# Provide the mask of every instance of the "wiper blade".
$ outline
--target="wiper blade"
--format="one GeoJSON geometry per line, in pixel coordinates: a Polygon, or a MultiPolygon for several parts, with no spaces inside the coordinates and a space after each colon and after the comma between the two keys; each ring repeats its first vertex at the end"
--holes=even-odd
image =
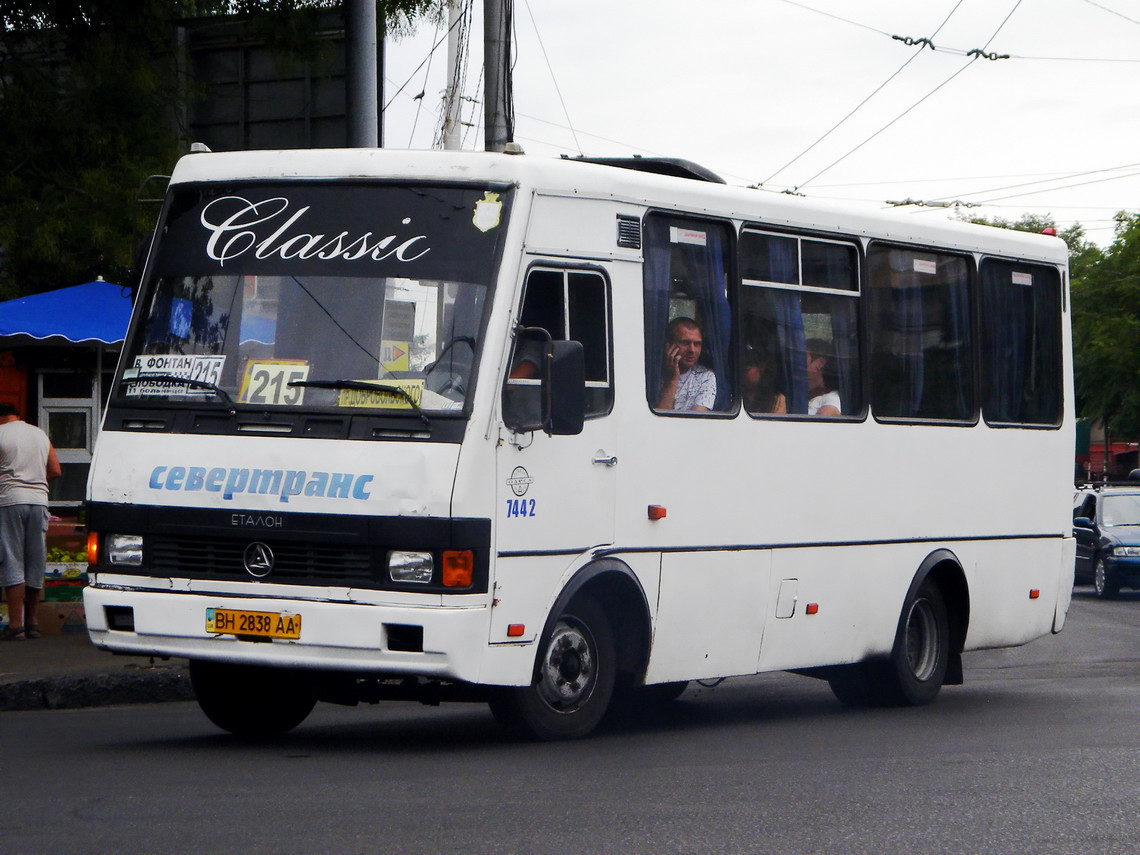
{"type": "Polygon", "coordinates": [[[302,380],[290,381],[286,384],[291,387],[305,387],[327,389],[352,389],[356,390],[390,392],[403,398],[414,412],[426,426],[430,427],[431,423],[413,397],[403,388],[397,385],[350,379],[340,379],[338,380],[302,380]]]}
{"type": "Polygon", "coordinates": [[[155,374],[147,373],[129,377],[124,376],[119,383],[168,382],[204,389],[213,392],[224,401],[230,414],[236,414],[236,404],[230,395],[218,385],[208,381],[183,377],[173,374],[155,374]]]}

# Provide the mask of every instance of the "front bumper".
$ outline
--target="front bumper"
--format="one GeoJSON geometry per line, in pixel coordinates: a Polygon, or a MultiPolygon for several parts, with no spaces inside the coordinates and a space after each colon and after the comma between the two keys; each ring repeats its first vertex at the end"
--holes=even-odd
{"type": "Polygon", "coordinates": [[[1117,557],[1108,553],[1103,559],[1107,576],[1116,581],[1120,586],[1135,589],[1140,589],[1140,558],[1134,557],[1117,557]]]}
{"type": "Polygon", "coordinates": [[[406,675],[477,683],[487,645],[471,644],[473,638],[487,639],[489,610],[485,604],[424,607],[241,596],[189,592],[128,589],[94,585],[84,590],[84,603],[90,639],[99,648],[120,653],[383,675],[406,675]],[[205,632],[206,609],[220,608],[301,615],[300,640],[247,640],[205,632]],[[422,627],[422,650],[407,650],[408,628],[422,627]],[[108,614],[131,615],[130,629],[115,629],[109,624],[108,614]]]}

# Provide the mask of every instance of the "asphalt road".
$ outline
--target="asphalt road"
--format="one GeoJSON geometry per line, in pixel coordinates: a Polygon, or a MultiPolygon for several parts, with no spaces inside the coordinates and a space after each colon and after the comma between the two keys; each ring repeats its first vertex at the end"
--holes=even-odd
{"type": "Polygon", "coordinates": [[[728,681],[714,688],[692,688],[664,713],[608,726],[590,740],[559,744],[518,744],[501,737],[485,707],[457,705],[433,709],[405,703],[350,709],[321,705],[303,726],[286,738],[249,745],[220,733],[189,703],[78,710],[0,713],[0,853],[244,852],[407,853],[748,853],[1134,853],[1140,850],[1140,594],[1100,603],[1078,588],[1065,632],[1019,649],[968,654],[965,686],[946,688],[935,705],[922,709],[854,711],[838,706],[824,683],[783,673],[728,681]]]}

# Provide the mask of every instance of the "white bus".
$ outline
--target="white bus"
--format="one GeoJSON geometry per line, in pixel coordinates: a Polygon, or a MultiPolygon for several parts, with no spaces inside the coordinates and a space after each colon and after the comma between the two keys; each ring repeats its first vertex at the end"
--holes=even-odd
{"type": "Polygon", "coordinates": [[[726,185],[692,163],[662,159],[588,161],[480,153],[329,150],[190,154],[177,165],[147,262],[91,471],[88,510],[91,574],[84,601],[91,640],[111,652],[188,658],[199,703],[213,723],[236,734],[282,732],[299,724],[318,701],[486,699],[500,722],[539,739],[587,735],[618,696],[670,698],[690,681],[789,669],[825,679],[845,704],[924,704],[961,679],[963,651],[1021,644],[1063,628],[1075,561],[1071,527],[1073,408],[1065,246],[1058,238],[860,210],[726,185]]]}

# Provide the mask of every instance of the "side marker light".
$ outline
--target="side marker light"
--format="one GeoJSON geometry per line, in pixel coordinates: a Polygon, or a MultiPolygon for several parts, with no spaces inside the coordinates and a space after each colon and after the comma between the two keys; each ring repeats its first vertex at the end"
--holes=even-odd
{"type": "Polygon", "coordinates": [[[648,518],[651,520],[657,520],[665,518],[667,515],[667,511],[664,506],[656,505],[648,505],[648,518]]]}
{"type": "Polygon", "coordinates": [[[809,615],[813,615],[818,613],[819,609],[819,603],[808,603],[805,607],[805,614],[809,615]]]}
{"type": "Polygon", "coordinates": [[[1040,589],[1030,589],[1029,594],[1029,598],[1032,600],[1040,598],[1040,589]]]}
{"type": "Polygon", "coordinates": [[[525,633],[525,625],[521,624],[510,624],[507,628],[507,636],[512,638],[517,637],[522,637],[525,633]]]}

